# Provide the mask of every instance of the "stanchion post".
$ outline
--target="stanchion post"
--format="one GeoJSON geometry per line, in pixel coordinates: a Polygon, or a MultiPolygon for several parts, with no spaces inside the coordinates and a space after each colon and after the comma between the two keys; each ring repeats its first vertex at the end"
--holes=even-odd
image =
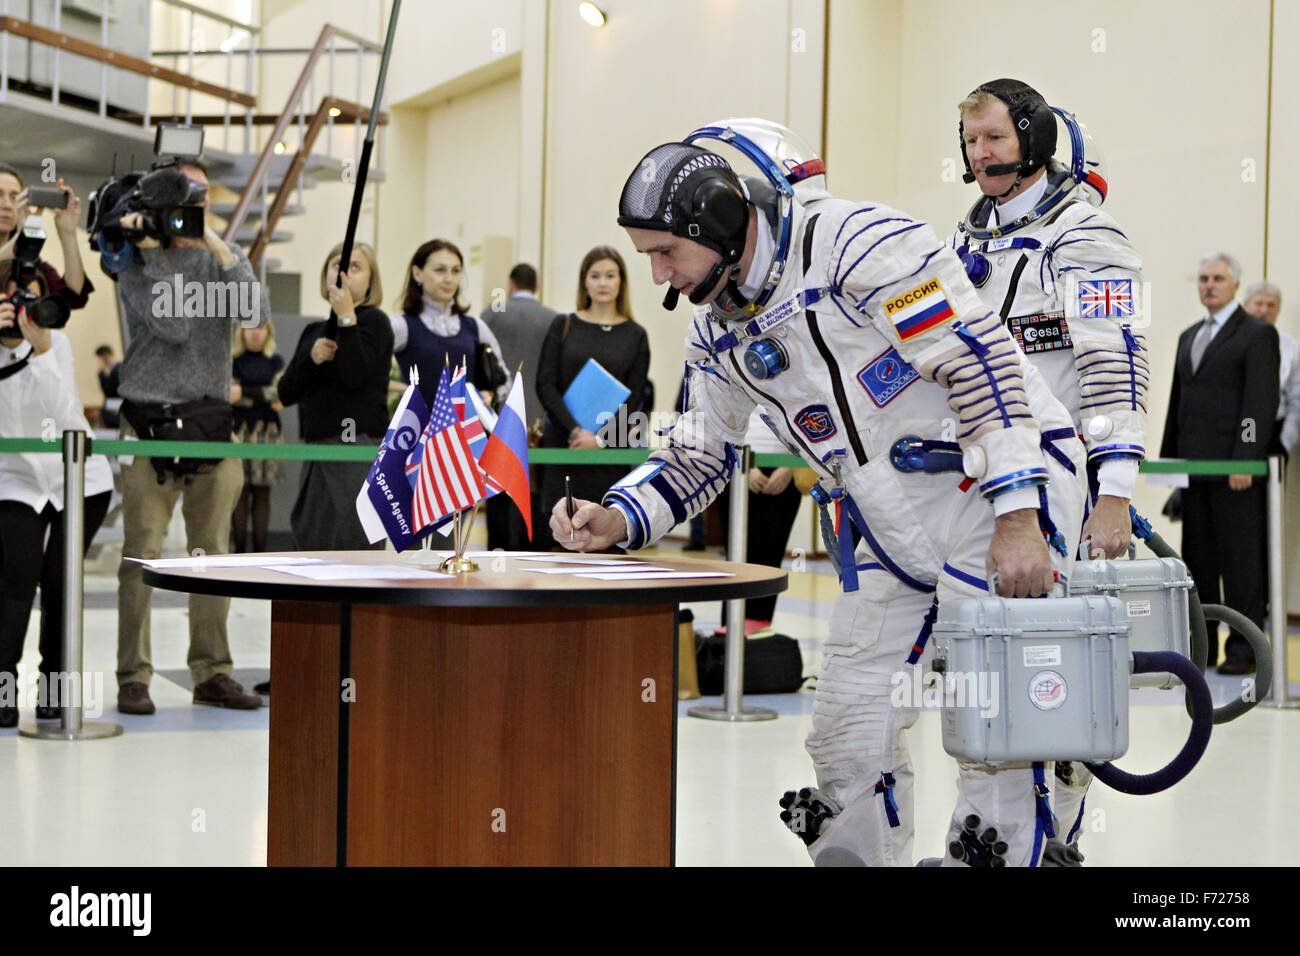
{"type": "Polygon", "coordinates": [[[51,701],[56,687],[60,690],[61,725],[24,724],[19,731],[20,736],[38,739],[76,740],[112,737],[122,733],[121,725],[105,723],[84,723],[82,719],[84,686],[83,675],[84,516],[85,467],[89,444],[87,433],[79,430],[65,430],[63,434],[64,499],[64,590],[62,658],[61,672],[50,675],[47,692],[51,701]]]}
{"type": "MultiPolygon", "coordinates": [[[[1287,612],[1285,594],[1283,531],[1284,525],[1284,492],[1282,460],[1278,455],[1268,458],[1267,502],[1270,627],[1273,658],[1273,680],[1270,696],[1261,701],[1261,705],[1282,709],[1300,708],[1300,701],[1289,697],[1287,662],[1287,612]]],[[[1262,694],[1265,689],[1261,688],[1256,691],[1262,694]]]]}
{"type": "MultiPolygon", "coordinates": [[[[743,706],[743,688],[745,637],[744,599],[727,601],[727,628],[724,679],[724,707],[699,706],[688,709],[688,715],[706,719],[732,721],[754,721],[776,719],[777,712],[769,708],[754,707],[747,709],[743,706]]],[[[749,446],[741,446],[738,450],[736,474],[731,479],[727,555],[729,561],[743,563],[747,555],[748,473],[753,466],[753,455],[749,446]]]]}

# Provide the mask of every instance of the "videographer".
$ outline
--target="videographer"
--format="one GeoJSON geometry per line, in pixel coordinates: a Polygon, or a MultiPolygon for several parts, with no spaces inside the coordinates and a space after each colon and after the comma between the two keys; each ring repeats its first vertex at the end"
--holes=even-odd
{"type": "MultiPolygon", "coordinates": [[[[14,727],[18,722],[17,672],[37,584],[41,587],[40,671],[43,676],[35,714],[38,719],[57,719],[62,701],[49,698],[49,688],[69,685],[49,678],[62,670],[64,563],[64,483],[61,457],[54,454],[9,454],[0,456],[0,728],[14,727]]],[[[10,279],[0,304],[0,436],[35,437],[52,432],[60,436],[65,429],[89,430],[76,385],[71,347],[64,333],[40,327],[7,298],[17,285],[10,279]]],[[[85,468],[84,547],[88,547],[108,511],[114,482],[106,458],[91,454],[85,468]]]]}
{"type": "MultiPolygon", "coordinates": [[[[38,259],[36,264],[45,281],[49,293],[63,300],[71,310],[83,308],[94,287],[85,273],[77,240],[76,230],[81,211],[81,201],[73,189],[60,178],[56,187],[67,196],[66,208],[53,210],[56,230],[63,252],[64,276],[48,263],[38,259]]],[[[28,205],[28,193],[17,170],[9,164],[0,162],[0,264],[0,268],[11,269],[17,242],[28,216],[42,210],[28,205]]]]}
{"type": "MultiPolygon", "coordinates": [[[[140,235],[147,221],[134,211],[120,219],[126,239],[135,248],[116,276],[129,339],[120,377],[124,437],[230,442],[231,438],[231,341],[237,324],[262,325],[270,315],[268,300],[242,250],[229,246],[208,226],[202,238],[171,238],[166,248],[155,238],[140,235]],[[219,314],[210,314],[214,288],[228,290],[219,314]],[[195,283],[209,294],[190,297],[195,283]]],[[[243,485],[243,469],[238,459],[204,460],[137,457],[122,469],[124,530],[123,559],[119,571],[118,711],[128,714],[153,714],[155,707],[147,688],[152,674],[150,631],[151,589],[142,582],[142,566],[128,558],[157,558],[177,499],[182,497],[188,552],[211,555],[227,553],[232,512],[243,485]]],[[[189,664],[194,685],[193,703],[244,709],[260,708],[263,700],[234,681],[227,632],[228,598],[193,594],[189,600],[189,664]]],[[[195,184],[207,185],[206,167],[197,160],[181,160],[176,167],[195,184]]],[[[205,191],[201,204],[206,213],[208,202],[205,191]]]]}

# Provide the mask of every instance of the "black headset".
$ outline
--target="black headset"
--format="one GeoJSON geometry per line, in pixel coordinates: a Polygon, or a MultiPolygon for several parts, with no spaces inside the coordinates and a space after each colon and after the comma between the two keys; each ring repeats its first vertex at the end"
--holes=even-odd
{"type": "MultiPolygon", "coordinates": [[[[1006,103],[1020,142],[1021,162],[991,165],[985,170],[989,175],[998,176],[1016,172],[1022,177],[1047,164],[1055,152],[1057,136],[1056,119],[1045,99],[1033,88],[1018,80],[1003,78],[980,85],[972,94],[983,91],[1006,103]]],[[[959,142],[965,169],[962,180],[968,184],[976,181],[967,154],[964,138],[964,121],[959,119],[959,142]]]]}

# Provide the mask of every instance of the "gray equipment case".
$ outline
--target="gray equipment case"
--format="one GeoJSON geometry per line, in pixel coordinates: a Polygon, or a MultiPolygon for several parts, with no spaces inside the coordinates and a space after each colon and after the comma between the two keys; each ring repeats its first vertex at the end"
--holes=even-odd
{"type": "Polygon", "coordinates": [[[952,756],[990,765],[1041,760],[1112,760],[1125,754],[1128,744],[1129,627],[1123,602],[1111,597],[1095,595],[1053,599],[962,598],[941,603],[933,632],[935,646],[933,670],[941,671],[943,695],[942,728],[944,749],[952,756]]]}
{"type": "MultiPolygon", "coordinates": [[[[1077,561],[1069,585],[1070,596],[1097,594],[1116,597],[1123,603],[1130,628],[1130,647],[1132,651],[1173,651],[1190,659],[1189,595],[1194,583],[1184,563],[1174,558],[1154,558],[1142,560],[1077,561]]],[[[1131,675],[1131,688],[1150,687],[1170,689],[1181,685],[1181,681],[1169,672],[1131,675]]]]}

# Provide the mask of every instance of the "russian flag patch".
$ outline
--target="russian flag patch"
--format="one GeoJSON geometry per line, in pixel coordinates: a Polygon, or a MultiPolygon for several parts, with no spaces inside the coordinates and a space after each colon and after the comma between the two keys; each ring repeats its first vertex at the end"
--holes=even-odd
{"type": "Polygon", "coordinates": [[[884,304],[887,315],[901,342],[915,337],[953,318],[955,314],[938,279],[933,278],[908,291],[887,299],[884,304]]]}

